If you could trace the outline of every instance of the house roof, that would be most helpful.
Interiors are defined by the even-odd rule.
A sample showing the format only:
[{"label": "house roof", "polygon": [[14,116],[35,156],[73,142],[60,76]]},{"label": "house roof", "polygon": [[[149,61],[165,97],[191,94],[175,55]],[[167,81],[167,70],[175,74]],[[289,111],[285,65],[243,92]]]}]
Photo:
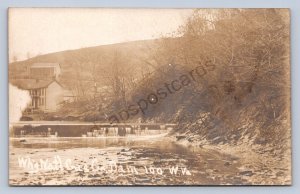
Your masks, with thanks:
[{"label": "house roof", "polygon": [[45,80],[29,79],[15,79],[10,81],[13,85],[17,86],[18,88],[27,90],[32,89],[47,88],[51,83],[56,82],[60,85],[56,80]]},{"label": "house roof", "polygon": [[30,68],[36,68],[51,67],[59,67],[60,69],[60,64],[58,63],[32,63],[34,64],[30,65]]}]

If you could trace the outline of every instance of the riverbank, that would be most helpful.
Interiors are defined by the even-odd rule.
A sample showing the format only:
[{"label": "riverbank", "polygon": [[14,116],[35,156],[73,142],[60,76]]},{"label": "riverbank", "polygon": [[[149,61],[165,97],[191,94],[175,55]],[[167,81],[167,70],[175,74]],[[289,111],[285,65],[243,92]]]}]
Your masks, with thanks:
[{"label": "riverbank", "polygon": [[204,149],[213,151],[217,151],[221,153],[230,155],[235,159],[224,164],[230,166],[238,161],[242,164],[239,168],[240,172],[236,176],[241,176],[248,182],[252,185],[292,185],[291,164],[291,149],[286,149],[286,151],[282,153],[282,150],[276,149],[274,145],[266,144],[267,145],[255,144],[249,139],[245,138],[239,142],[235,144],[225,143],[213,144],[204,139],[196,141],[189,141],[185,138],[177,138],[175,136],[171,138],[173,142],[187,147],[196,151],[199,150]]},{"label": "riverbank", "polygon": [[189,150],[183,151],[182,148],[162,141],[162,139],[145,142],[129,141],[125,142],[124,139],[109,140],[103,145],[104,139],[99,139],[92,143],[90,138],[87,145],[79,144],[74,144],[74,141],[82,141],[78,139],[72,139],[66,140],[65,138],[56,142],[47,138],[38,142],[37,139],[27,140],[26,144],[11,144],[10,149],[10,160],[9,182],[11,186],[34,185],[133,185],[172,185],[177,184],[182,185],[189,184],[193,184],[197,181],[204,181],[201,179],[196,179],[197,174],[195,170],[191,168],[190,162],[195,158],[187,152]]},{"label": "riverbank", "polygon": [[[222,154],[217,151],[204,149],[196,151],[188,147],[176,144],[171,142],[170,138],[162,138],[144,141],[117,139],[113,140],[109,139],[59,139],[54,140],[49,138],[38,141],[29,139],[25,144],[11,140],[10,147],[10,160],[9,182],[11,186],[34,185],[142,185],[237,185],[248,184],[247,180],[240,176],[235,176],[239,172],[240,162],[234,158],[227,154]],[[38,168],[39,170],[32,170],[32,165],[28,165],[29,158],[33,164],[48,161],[48,168]],[[236,160],[232,165],[227,166],[225,163]],[[23,166],[19,164],[22,157],[23,159]],[[59,160],[63,165],[61,168]],[[97,165],[93,165],[93,160]]]},{"label": "riverbank", "polygon": [[276,157],[276,153],[271,154],[270,146],[263,147],[256,145],[251,147],[245,143],[236,145],[224,144],[213,145],[206,141],[190,142],[184,139],[178,140],[174,137],[160,137],[160,138],[148,140],[144,139],[135,139],[117,138],[113,139],[95,138],[29,138],[24,142],[20,142],[19,139],[11,138],[10,147],[10,160],[9,182],[11,186],[34,185],[149,185],[262,185],[277,185],[290,184],[291,181],[290,170],[287,165],[289,157],[288,153],[283,157]]}]

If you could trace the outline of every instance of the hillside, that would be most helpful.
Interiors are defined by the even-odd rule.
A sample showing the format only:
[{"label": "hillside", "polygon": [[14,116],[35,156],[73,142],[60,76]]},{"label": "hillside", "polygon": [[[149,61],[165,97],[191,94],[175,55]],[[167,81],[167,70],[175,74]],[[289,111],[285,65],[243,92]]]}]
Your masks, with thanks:
[{"label": "hillside", "polygon": [[[47,54],[34,57],[24,61],[13,62],[9,64],[9,75],[10,79],[21,78],[26,78],[27,74],[27,67],[34,63],[59,63],[62,69],[62,73],[59,81],[70,89],[78,79],[78,73],[82,80],[87,82],[92,80],[93,72],[100,74],[102,73],[107,75],[113,71],[114,62],[123,70],[132,71],[133,73],[145,69],[153,68],[148,64],[152,61],[147,61],[152,50],[156,50],[157,44],[155,40],[146,40],[144,41],[137,41],[91,47],[83,48],[74,50],[70,50]],[[103,86],[107,83],[100,78],[95,81]]]}]

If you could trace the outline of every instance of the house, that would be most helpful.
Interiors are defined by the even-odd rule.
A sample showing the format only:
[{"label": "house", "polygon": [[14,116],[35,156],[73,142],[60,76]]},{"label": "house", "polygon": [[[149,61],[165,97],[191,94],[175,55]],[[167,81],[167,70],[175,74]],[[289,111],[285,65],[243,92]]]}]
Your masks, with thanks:
[{"label": "house", "polygon": [[46,79],[53,78],[58,79],[58,78],[61,73],[61,67],[59,63],[34,63],[29,66],[28,65],[27,71],[29,78],[37,78]]},{"label": "house", "polygon": [[29,91],[29,93],[31,97],[31,102],[28,108],[28,109],[33,110],[40,110],[46,112],[52,112],[57,110],[62,102],[64,102],[64,95],[65,91],[61,84],[56,80],[55,79],[49,80],[27,79],[17,79],[19,80],[14,80],[13,79],[12,84],[17,86],[18,88]]},{"label": "house", "polygon": [[28,78],[26,79],[11,79],[10,82],[14,85],[21,89],[28,91],[31,97],[31,102],[28,108],[31,111],[39,110],[45,112],[52,112],[58,110],[61,103],[66,102],[72,102],[75,98],[73,94],[59,83],[58,79],[61,73],[61,68],[59,63],[35,63],[28,66],[27,70]]}]

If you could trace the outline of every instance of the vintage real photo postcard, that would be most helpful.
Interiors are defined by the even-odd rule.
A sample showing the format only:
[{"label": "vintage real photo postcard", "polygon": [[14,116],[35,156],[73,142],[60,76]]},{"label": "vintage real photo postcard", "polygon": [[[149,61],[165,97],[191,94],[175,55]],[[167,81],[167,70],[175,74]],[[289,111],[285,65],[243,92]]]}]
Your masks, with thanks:
[{"label": "vintage real photo postcard", "polygon": [[115,186],[164,185],[292,185],[291,168],[290,52],[290,9],[119,9],[97,8],[8,8],[9,42],[9,185],[14,186],[78,185]]}]

